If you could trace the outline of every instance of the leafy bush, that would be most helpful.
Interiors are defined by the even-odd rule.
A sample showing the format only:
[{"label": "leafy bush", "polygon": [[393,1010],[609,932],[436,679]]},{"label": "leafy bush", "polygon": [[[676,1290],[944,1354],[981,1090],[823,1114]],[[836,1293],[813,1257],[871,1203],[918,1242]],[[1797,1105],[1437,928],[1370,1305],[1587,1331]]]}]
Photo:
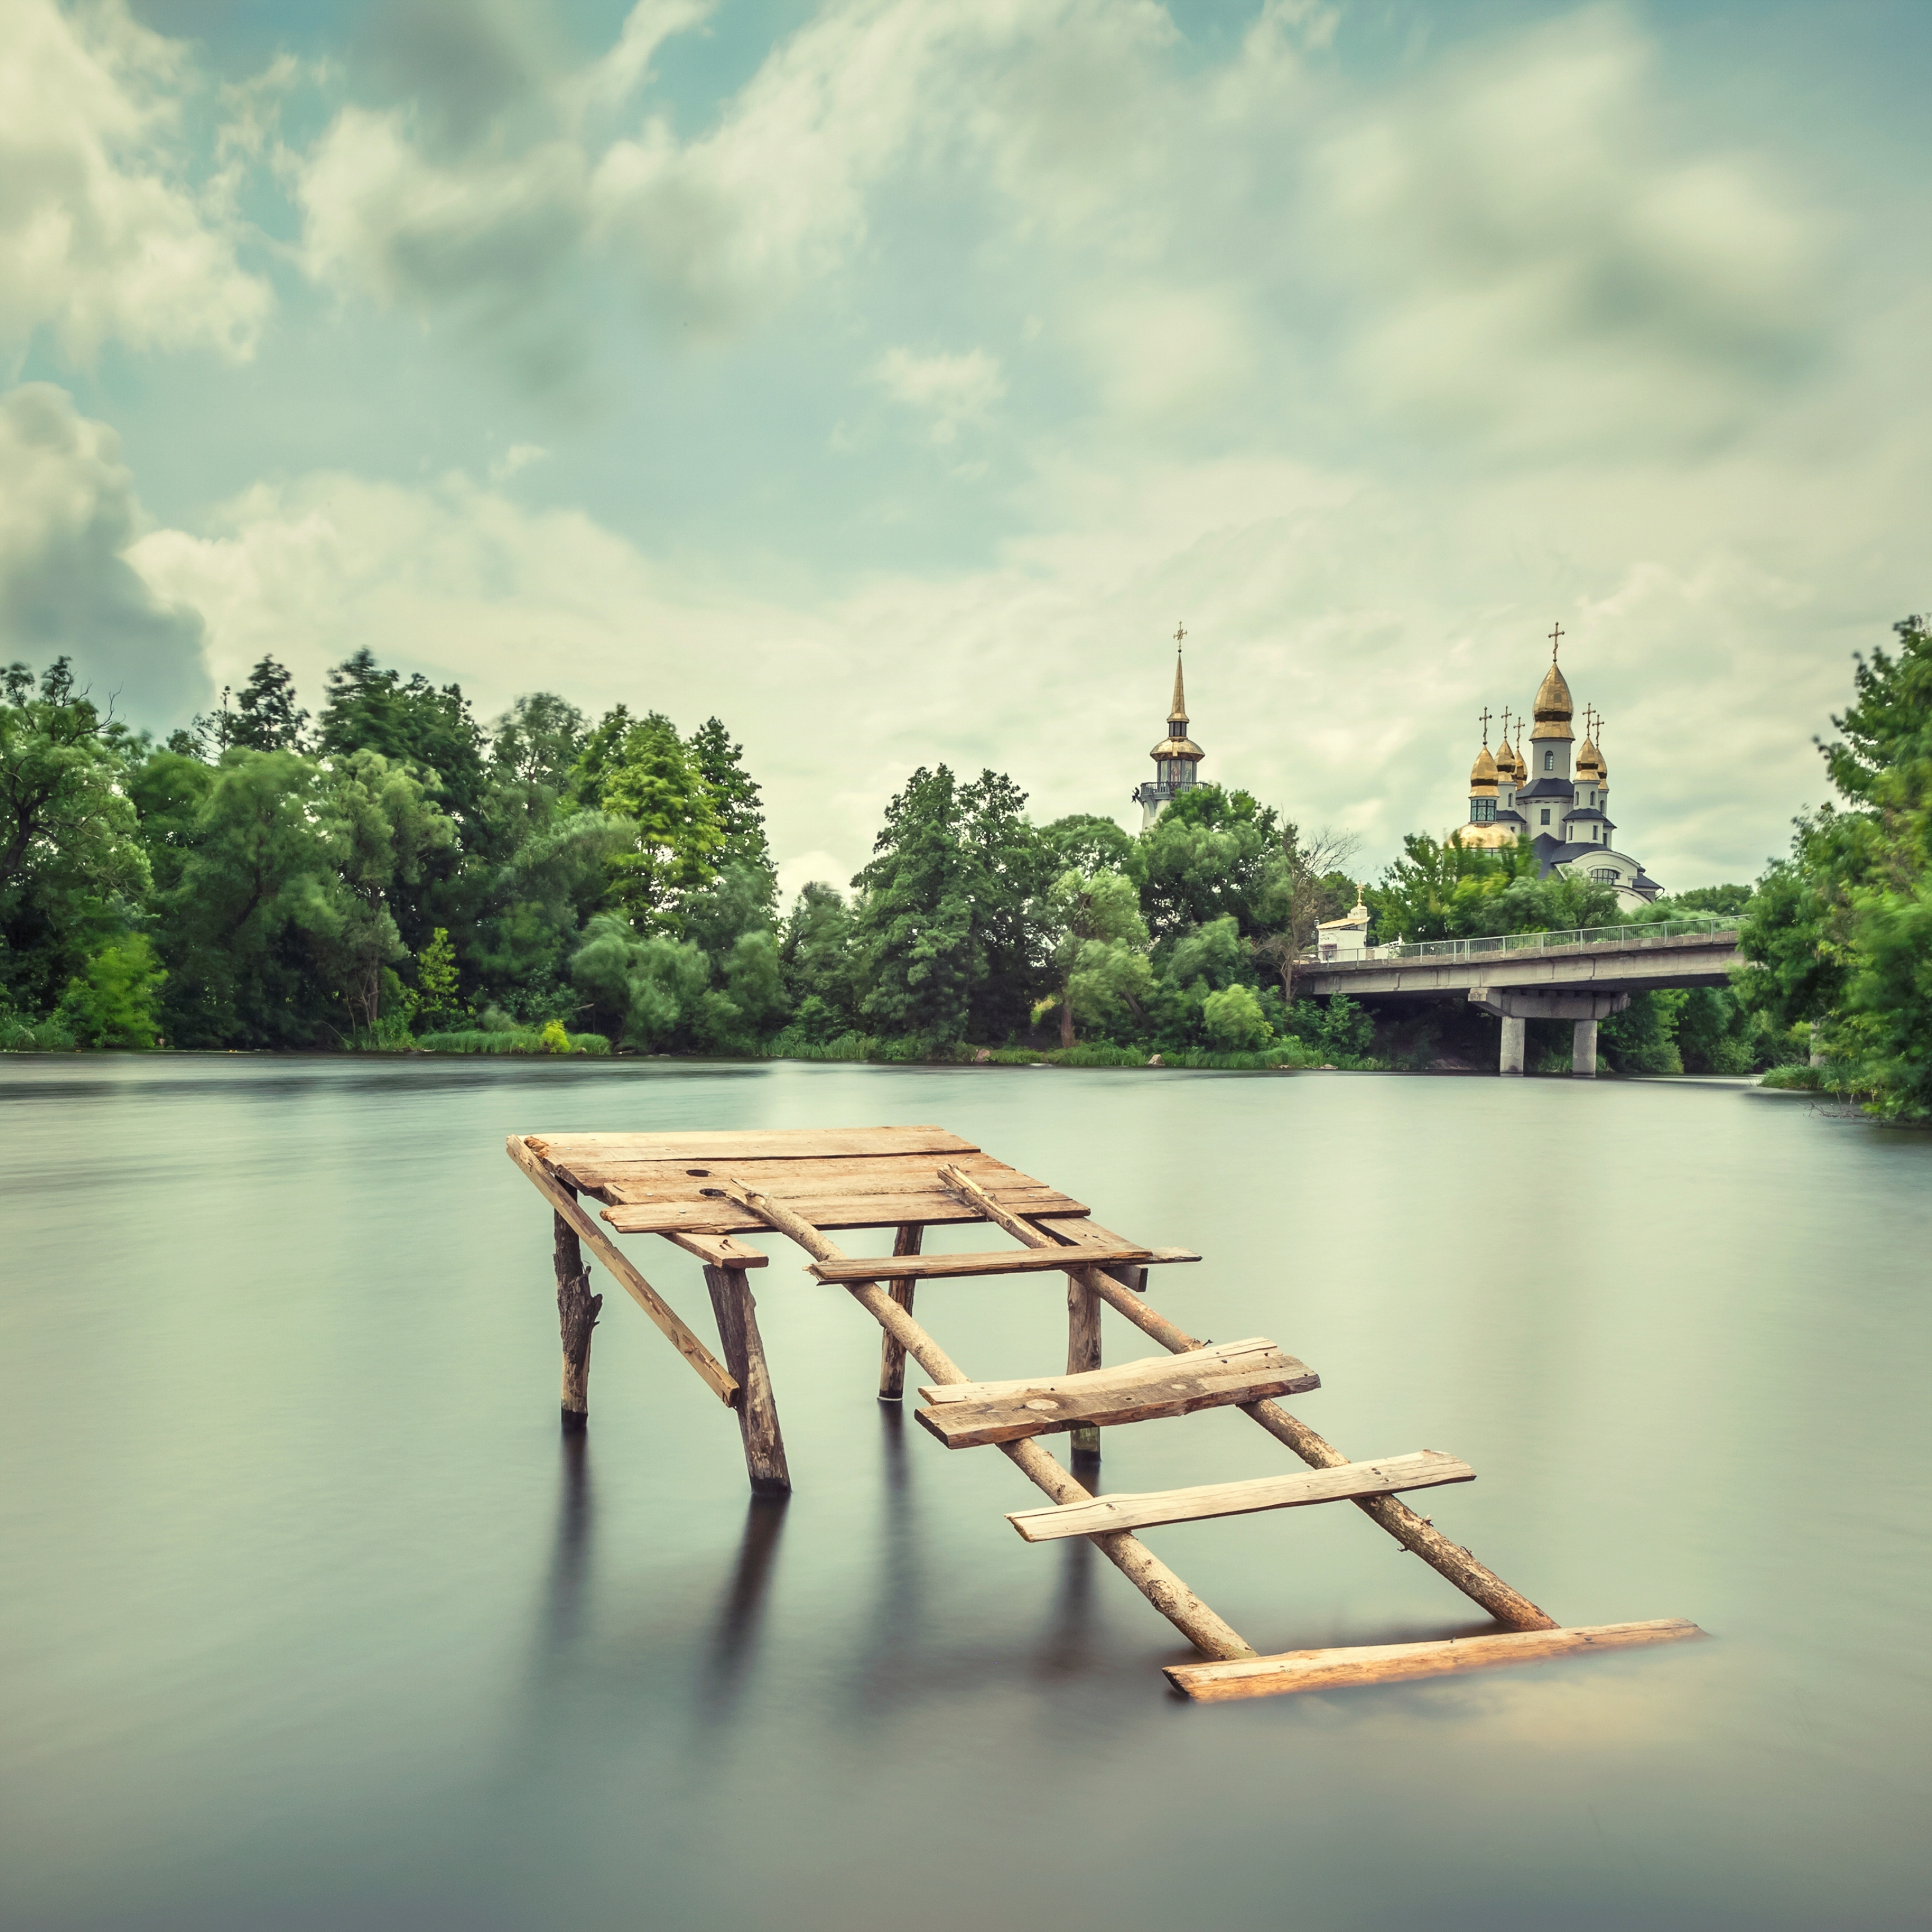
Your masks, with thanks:
[{"label": "leafy bush", "polygon": [[92,956],[82,975],[70,981],[56,1012],[59,1022],[79,1044],[88,1047],[152,1050],[158,1044],[158,1009],[162,986],[168,976],[157,960],[146,936],[136,934],[109,943]]},{"label": "leafy bush", "polygon": [[[481,1028],[445,1031],[421,1036],[413,1044],[422,1051],[431,1053],[467,1054],[536,1054],[562,1052],[596,1057],[609,1054],[612,1048],[608,1036],[596,1033],[567,1034],[559,1022],[553,1021],[542,1028]],[[561,1046],[551,1043],[560,1036],[564,1043]]]}]

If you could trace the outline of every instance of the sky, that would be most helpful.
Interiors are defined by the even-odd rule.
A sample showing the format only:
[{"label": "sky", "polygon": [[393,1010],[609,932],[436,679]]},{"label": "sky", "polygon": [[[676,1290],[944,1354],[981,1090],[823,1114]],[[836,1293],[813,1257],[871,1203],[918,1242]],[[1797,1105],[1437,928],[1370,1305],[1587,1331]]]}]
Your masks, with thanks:
[{"label": "sky", "polygon": [[1602,714],[1619,843],[1670,889],[1754,877],[1826,788],[1812,741],[1849,696],[1851,657],[1932,602],[1932,252],[1927,249],[1931,11],[1917,0],[1542,6],[1504,0],[564,0],[0,2],[0,656],[44,664],[59,652],[130,722],[165,734],[272,652],[317,710],[326,669],[356,649],[464,688],[486,719],[529,690],[728,724],[761,784],[785,887],[858,869],[893,791],[922,764],[1010,773],[1039,818],[1095,811],[1136,825],[1182,623],[1202,775],[1246,788],[1301,824],[1358,832],[1364,872],[1462,819],[1481,710],[1527,709],[1558,623],[1571,688]]}]

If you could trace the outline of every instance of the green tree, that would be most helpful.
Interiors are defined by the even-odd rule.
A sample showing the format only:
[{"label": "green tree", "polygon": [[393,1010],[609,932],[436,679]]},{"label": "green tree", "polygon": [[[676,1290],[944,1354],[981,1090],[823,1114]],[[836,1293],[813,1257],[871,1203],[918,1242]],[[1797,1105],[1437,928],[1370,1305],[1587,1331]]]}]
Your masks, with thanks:
[{"label": "green tree", "polygon": [[634,723],[626,718],[621,736],[612,744],[605,734],[620,714],[614,712],[591,737],[580,766],[580,796],[633,827],[630,848],[612,860],[610,898],[639,929],[676,932],[683,900],[716,878],[723,837],[709,787],[669,719],[655,712]]},{"label": "green tree", "polygon": [[69,662],[61,657],[36,682],[27,666],[15,662],[0,674],[0,994],[22,1010],[44,1010],[105,941],[124,928],[152,883],[127,785],[137,748],[130,734],[76,688]]},{"label": "green tree", "polygon": [[688,1034],[710,987],[712,964],[698,946],[658,934],[640,937],[620,914],[608,911],[592,917],[570,963],[576,986],[589,997],[600,1022],[598,1030],[641,1051],[666,1051],[682,1031]]},{"label": "green tree", "polygon": [[861,1009],[877,1032],[916,1037],[932,1047],[971,1038],[1004,1039],[1026,1021],[1041,977],[1030,909],[1041,882],[1042,856],[1037,836],[1023,816],[1024,798],[1005,776],[988,771],[964,787],[945,766],[917,770],[891,802],[871,862],[853,882],[861,890],[854,920],[868,986]]},{"label": "green tree", "polygon": [[248,682],[230,705],[230,690],[224,688],[221,708],[212,719],[199,721],[220,750],[235,747],[260,751],[301,751],[304,748],[304,731],[310,715],[298,706],[292,675],[272,656],[265,654],[254,668]]},{"label": "green tree", "polygon": [[1089,873],[1072,867],[1061,874],[1046,895],[1040,923],[1048,946],[1057,990],[1036,1008],[1036,1015],[1058,1006],[1061,1048],[1076,1045],[1076,1020],[1110,1025],[1124,1019],[1142,1020],[1154,982],[1148,951],[1149,938],[1134,883],[1120,872],[1102,870]]},{"label": "green tree", "polygon": [[1234,984],[1207,994],[1202,1004],[1202,1023],[1204,1031],[1216,1046],[1228,1051],[1254,1051],[1264,1045],[1273,1031],[1253,992],[1245,985]]},{"label": "green tree", "polygon": [[489,785],[484,760],[484,737],[458,684],[436,688],[418,672],[404,680],[398,670],[380,666],[365,647],[328,672],[316,749],[326,758],[368,752],[414,770],[439,805],[453,818],[464,845],[472,844],[485,831]]},{"label": "green tree", "polygon": [[146,934],[134,934],[106,944],[88,962],[84,973],[70,981],[58,1006],[58,1016],[82,1046],[148,1050],[158,1045],[158,1001],[166,976]]},{"label": "green tree", "polygon": [[1822,749],[1828,772],[1845,802],[1799,820],[1790,860],[1774,865],[1760,882],[1740,928],[1740,949],[1754,964],[1737,977],[1738,994],[1777,1030],[1810,1022],[1848,1089],[1870,1094],[1882,1112],[1904,1118],[1932,1118],[1932,634],[1923,617],[1910,616],[1894,626],[1898,646],[1856,663],[1854,704],[1833,721],[1843,737]]},{"label": "green tree", "polygon": [[689,754],[708,793],[719,835],[717,861],[721,867],[738,866],[762,872],[767,880],[766,902],[770,905],[776,892],[776,877],[767,843],[759,787],[743,767],[742,746],[732,742],[722,722],[713,716],[689,740]]},{"label": "green tree", "polygon": [[830,884],[814,881],[802,886],[784,923],[779,947],[789,1000],[814,1045],[856,1028],[859,1016],[860,961],[852,914],[841,892]]},{"label": "green tree", "polygon": [[1144,915],[1157,944],[1190,928],[1232,916],[1244,937],[1258,936],[1264,929],[1262,898],[1268,869],[1279,849],[1276,815],[1246,793],[1210,785],[1181,794],[1142,835],[1131,856],[1129,869],[1140,888]]},{"label": "green tree", "polygon": [[446,928],[435,928],[429,943],[416,957],[415,1010],[420,1021],[432,1030],[439,1023],[446,1024],[458,1009],[459,983],[455,952]]},{"label": "green tree", "polygon": [[1256,897],[1256,918],[1263,932],[1256,944],[1256,956],[1273,967],[1280,980],[1283,1005],[1293,1004],[1295,963],[1316,944],[1321,922],[1343,916],[1352,908],[1354,886],[1340,869],[1353,859],[1360,844],[1358,835],[1327,827],[1306,834],[1293,822],[1281,826],[1276,848],[1268,856]]}]

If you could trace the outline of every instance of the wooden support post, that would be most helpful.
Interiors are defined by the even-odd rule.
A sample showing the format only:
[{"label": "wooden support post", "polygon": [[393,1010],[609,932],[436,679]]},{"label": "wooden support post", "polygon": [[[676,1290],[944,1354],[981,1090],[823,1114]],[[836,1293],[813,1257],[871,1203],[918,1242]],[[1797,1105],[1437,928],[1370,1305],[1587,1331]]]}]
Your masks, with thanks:
[{"label": "wooden support post", "polygon": [[554,1212],[554,1258],[562,1360],[561,1415],[562,1429],[566,1434],[582,1433],[587,1427],[587,1386],[592,1333],[603,1304],[603,1297],[590,1292],[589,1273],[577,1234],[560,1214]]},{"label": "wooden support post", "polygon": [[703,1272],[717,1319],[726,1366],[740,1388],[736,1408],[751,1487],[758,1494],[788,1494],[791,1488],[784,1444],[755,1314],[755,1306],[746,1270],[706,1266]]},{"label": "wooden support post", "polygon": [[[1067,1274],[1068,1346],[1066,1371],[1070,1375],[1098,1370],[1102,1365],[1102,1340],[1100,1297],[1087,1282],[1087,1269]],[[1078,1426],[1070,1431],[1071,1447],[1076,1454],[1090,1452],[1097,1455],[1101,1444],[1098,1426]]]},{"label": "wooden support post", "polygon": [[[1204,1655],[1217,1658],[1247,1658],[1256,1654],[1250,1646],[1130,1532],[1118,1532],[1094,1534],[1088,1538]],[[934,1383],[952,1384],[971,1380],[903,1306],[872,1283],[847,1284],[849,1292],[923,1368]],[[842,1251],[811,1223],[782,1203],[733,1180],[722,1189],[725,1196],[757,1216],[820,1260],[843,1259]],[[1092,1495],[1034,1441],[998,1444],[1000,1451],[1056,1503],[1090,1501]]]},{"label": "wooden support post", "polygon": [[[905,1349],[889,1330],[882,1334],[880,1376],[878,1396],[880,1401],[900,1402],[903,1397]],[[896,1257],[916,1255],[920,1252],[923,1228],[921,1223],[907,1223],[898,1227],[893,1250]],[[911,1278],[902,1278],[887,1283],[892,1299],[909,1313],[914,1306],[915,1282]]]},{"label": "wooden support post", "polygon": [[[1354,1505],[1503,1624],[1516,1630],[1554,1630],[1558,1622],[1394,1496],[1354,1498]],[[1203,1346],[1097,1268],[1083,1270],[1097,1296],[1174,1354],[1184,1353]],[[1242,1406],[1243,1412],[1313,1468],[1339,1468],[1351,1460],[1270,1399]],[[1030,1246],[1072,1244],[1006,1212],[969,1176],[956,1167],[942,1167],[938,1172],[948,1187],[980,1206],[984,1213],[1017,1238]]]}]

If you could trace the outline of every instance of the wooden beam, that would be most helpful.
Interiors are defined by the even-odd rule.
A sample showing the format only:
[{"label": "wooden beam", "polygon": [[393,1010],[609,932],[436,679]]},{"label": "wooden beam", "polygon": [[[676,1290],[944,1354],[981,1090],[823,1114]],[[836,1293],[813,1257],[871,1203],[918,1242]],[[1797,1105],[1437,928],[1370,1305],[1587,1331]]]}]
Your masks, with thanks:
[{"label": "wooden beam", "polygon": [[789,1493],[791,1486],[782,1438],[748,1281],[744,1270],[706,1266],[704,1274],[730,1372],[741,1387],[736,1408],[750,1484],[755,1493]]},{"label": "wooden beam", "polygon": [[[1199,1651],[1209,1658],[1228,1659],[1253,1655],[1252,1647],[1191,1591],[1184,1581],[1129,1532],[1112,1532],[1089,1539]],[[935,1384],[950,1385],[970,1380],[910,1314],[872,1283],[850,1286],[848,1291],[926,1370]],[[733,1185],[730,1196],[820,1261],[843,1258],[836,1245],[781,1201]],[[1061,1504],[1090,1500],[1090,1493],[1033,1441],[1000,1444],[1001,1452],[1053,1501]]]},{"label": "wooden beam", "polygon": [[[854,1257],[812,1263],[807,1271],[823,1282],[838,1285],[889,1276],[893,1279],[954,1279],[1042,1273],[1061,1269],[1065,1264],[1051,1251],[1021,1250],[977,1252],[937,1254],[907,1258],[890,1268],[878,1257]],[[1144,1264],[1161,1258],[1156,1251],[1132,1248],[1096,1252],[1096,1261]]]},{"label": "wooden beam", "polygon": [[1196,1701],[1216,1702],[1395,1682],[1624,1648],[1704,1638],[1708,1634],[1685,1619],[1664,1619],[1588,1627],[1563,1628],[1414,1643],[1297,1651],[1249,1660],[1164,1667],[1174,1688]]},{"label": "wooden beam", "polygon": [[726,1406],[734,1406],[740,1385],[698,1337],[664,1301],[630,1261],[584,1212],[567,1189],[551,1175],[539,1155],[532,1152],[524,1137],[512,1135],[507,1138],[506,1151],[551,1205],[555,1214],[598,1258]]},{"label": "wooden beam", "polygon": [[1319,1384],[1312,1372],[1264,1337],[1208,1346],[1182,1357],[1155,1356],[1083,1374],[926,1388],[920,1391],[932,1406],[918,1412],[917,1421],[950,1448],[970,1448],[1061,1432],[1082,1423],[1103,1426],[1184,1415],[1204,1408],[1238,1405],[1266,1394],[1305,1390]]},{"label": "wooden beam", "polygon": [[[904,1346],[888,1330],[882,1334],[879,1400],[896,1402],[902,1401],[906,1353]],[[896,1231],[893,1252],[896,1258],[916,1255],[921,1248],[923,1229],[921,1223],[902,1224]],[[892,1299],[909,1315],[914,1307],[915,1283],[910,1278],[897,1278],[887,1281],[885,1286]]]},{"label": "wooden beam", "polygon": [[976,1145],[939,1126],[916,1126],[778,1130],[709,1130],[658,1132],[596,1132],[524,1136],[543,1156],[568,1166],[576,1156],[649,1160],[689,1160],[698,1162],[768,1160],[815,1160],[829,1156],[972,1154],[979,1151]]},{"label": "wooden beam", "polygon": [[[1353,1503],[1406,1549],[1416,1555],[1502,1623],[1515,1630],[1551,1630],[1558,1628],[1556,1620],[1394,1496],[1357,1498]],[[1313,1468],[1334,1468],[1346,1464],[1350,1458],[1269,1399],[1242,1406],[1242,1412]],[[1110,1278],[1103,1269],[1088,1270],[1095,1291],[1109,1306],[1174,1353],[1199,1347],[1196,1340]],[[968,1176],[956,1168],[941,1167],[940,1178],[1016,1238],[1036,1246],[1070,1245],[1052,1233],[1010,1215]]]},{"label": "wooden beam", "polygon": [[1364,1496],[1472,1480],[1475,1473],[1466,1462],[1439,1452],[1426,1452],[1327,1469],[1153,1492],[1106,1494],[1090,1504],[1010,1514],[1008,1519],[1025,1540],[1037,1543],[1112,1528],[1128,1529],[1346,1500]]}]

